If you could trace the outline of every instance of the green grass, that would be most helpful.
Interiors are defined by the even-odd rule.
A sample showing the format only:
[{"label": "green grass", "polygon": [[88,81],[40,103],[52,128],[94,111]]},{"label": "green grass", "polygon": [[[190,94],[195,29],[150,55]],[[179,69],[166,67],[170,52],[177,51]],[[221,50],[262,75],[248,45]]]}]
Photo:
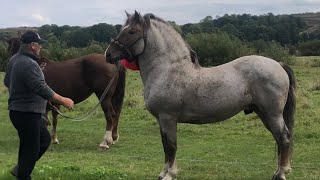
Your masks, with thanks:
[{"label": "green grass", "polygon": [[[51,145],[50,148],[37,164],[32,176],[37,180],[76,180],[83,179],[87,180],[144,179],[156,179],[163,166],[164,158],[158,125],[156,121],[144,108],[142,84],[140,77],[137,72],[128,71],[125,101],[121,117],[119,130],[120,134],[119,142],[111,146],[109,150],[103,151],[98,148],[105,131],[105,121],[101,110],[83,122],[74,122],[67,119],[61,118],[58,124],[58,137],[60,141],[60,145]],[[264,127],[262,123],[255,114],[245,115],[241,113],[229,120],[220,123],[204,125],[178,124],[178,140],[177,163],[179,170],[177,179],[237,180],[257,180],[270,179],[276,168],[275,143],[271,135]],[[297,97],[297,108],[294,139],[293,172],[287,175],[287,180],[295,180],[302,179],[315,180],[320,179],[320,122],[319,118],[320,110],[320,90],[314,86],[319,85],[320,67],[309,64],[309,60],[299,58],[294,67],[298,84]],[[17,161],[18,137],[8,117],[7,102],[8,92],[0,83],[0,180],[14,180],[9,171]],[[93,95],[87,100],[77,105],[73,112],[62,109],[67,115],[76,116],[90,110],[97,101]],[[312,57],[318,59],[310,61],[320,61],[320,57]],[[0,73],[0,79],[3,80],[3,73]]]}]

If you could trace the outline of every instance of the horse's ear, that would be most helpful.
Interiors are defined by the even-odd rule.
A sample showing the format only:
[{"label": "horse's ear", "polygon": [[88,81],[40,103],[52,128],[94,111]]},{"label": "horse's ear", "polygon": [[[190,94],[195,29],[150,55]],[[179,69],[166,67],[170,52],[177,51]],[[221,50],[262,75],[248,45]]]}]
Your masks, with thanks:
[{"label": "horse's ear", "polygon": [[139,14],[135,9],[134,20],[134,21],[139,23],[143,22],[143,19],[141,15],[140,16],[140,12]]},{"label": "horse's ear", "polygon": [[125,9],[125,12],[127,16],[128,19],[130,16],[131,16]]}]

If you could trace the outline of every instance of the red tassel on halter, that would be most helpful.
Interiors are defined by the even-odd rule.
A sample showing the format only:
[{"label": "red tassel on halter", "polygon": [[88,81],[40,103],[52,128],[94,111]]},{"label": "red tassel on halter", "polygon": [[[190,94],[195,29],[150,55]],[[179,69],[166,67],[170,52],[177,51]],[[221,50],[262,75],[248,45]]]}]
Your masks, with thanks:
[{"label": "red tassel on halter", "polygon": [[135,61],[131,62],[130,63],[127,59],[123,59],[122,58],[121,63],[126,69],[135,70],[139,70],[139,68],[136,63]]}]

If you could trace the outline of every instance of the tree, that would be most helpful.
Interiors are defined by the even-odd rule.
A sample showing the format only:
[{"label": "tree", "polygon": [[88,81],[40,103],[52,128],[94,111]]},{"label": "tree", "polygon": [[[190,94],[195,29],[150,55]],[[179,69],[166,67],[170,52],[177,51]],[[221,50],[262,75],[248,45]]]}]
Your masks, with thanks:
[{"label": "tree", "polygon": [[114,26],[116,27],[115,28],[118,34],[119,33],[120,33],[122,26],[123,25],[118,24]]},{"label": "tree", "polygon": [[204,33],[208,33],[213,32],[217,29],[214,27],[213,20],[212,16],[208,16],[206,17],[200,21],[201,31]]},{"label": "tree", "polygon": [[104,23],[100,23],[96,25],[94,25],[88,28],[89,33],[90,33],[95,41],[102,42],[108,42],[118,34],[117,29],[113,26],[109,24]]},{"label": "tree", "polygon": [[93,38],[91,34],[85,29],[78,29],[80,30],[65,31],[62,36],[61,39],[62,40],[70,47],[86,47],[88,44]]},{"label": "tree", "polygon": [[186,36],[188,34],[195,34],[203,32],[201,30],[201,26],[199,24],[195,24],[189,23],[181,26],[182,34],[184,36]]},{"label": "tree", "polygon": [[178,25],[173,21],[168,21],[169,25],[170,23],[174,29],[180,34],[182,34],[182,30],[180,26]]}]

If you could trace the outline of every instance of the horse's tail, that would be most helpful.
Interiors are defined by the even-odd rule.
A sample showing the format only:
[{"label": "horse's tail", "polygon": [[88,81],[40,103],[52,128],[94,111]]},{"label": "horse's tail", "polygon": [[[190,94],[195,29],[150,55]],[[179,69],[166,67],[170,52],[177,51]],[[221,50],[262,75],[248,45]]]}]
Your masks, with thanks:
[{"label": "horse's tail", "polygon": [[116,87],[114,94],[112,97],[112,104],[116,111],[117,115],[119,115],[121,111],[123,102],[124,100],[125,91],[126,77],[126,69],[121,65],[120,64],[119,75],[119,76]]},{"label": "horse's tail", "polygon": [[[289,131],[291,136],[291,141],[293,137],[294,115],[296,107],[296,97],[295,95],[296,81],[293,70],[287,65],[283,63],[281,63],[281,65],[287,73],[288,75],[290,84],[288,94],[287,100],[285,106],[283,113],[283,117],[286,125]],[[291,144],[292,146],[292,143]]]}]

